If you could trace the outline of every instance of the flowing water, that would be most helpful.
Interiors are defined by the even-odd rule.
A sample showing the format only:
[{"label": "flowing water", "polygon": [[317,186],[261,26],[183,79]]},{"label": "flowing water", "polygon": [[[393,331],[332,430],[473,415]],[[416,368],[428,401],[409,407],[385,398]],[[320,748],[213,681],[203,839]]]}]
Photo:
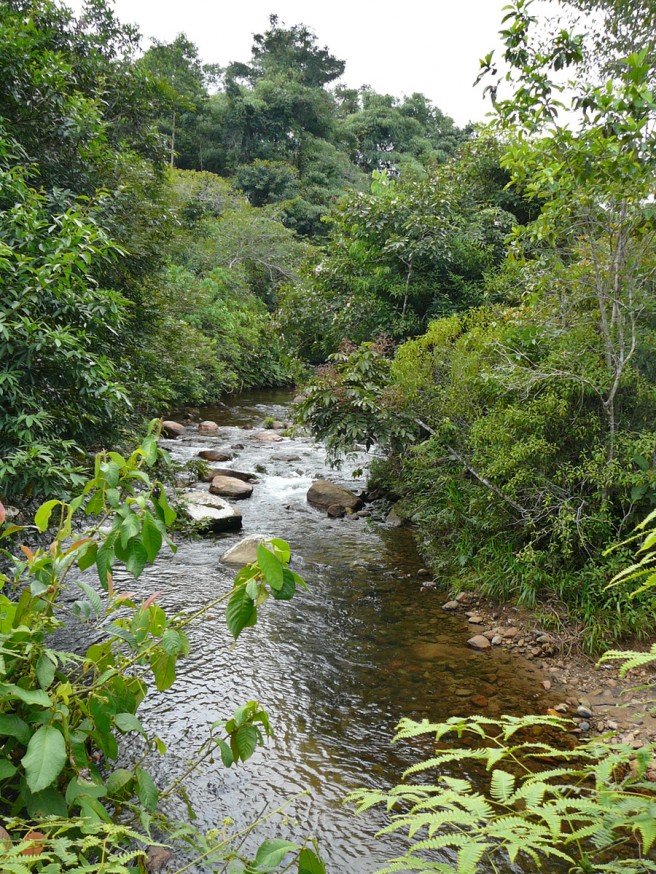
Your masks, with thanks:
[{"label": "flowing water", "polygon": [[536,700],[541,689],[537,670],[499,650],[475,653],[465,645],[469,635],[463,618],[444,614],[445,593],[425,586],[411,533],[364,519],[330,519],[307,504],[306,493],[314,478],[328,478],[356,490],[365,482],[325,467],[323,451],[305,438],[285,438],[279,443],[265,444],[255,438],[265,416],[288,419],[289,395],[283,392],[241,396],[229,406],[203,410],[201,415],[221,425],[218,437],[191,432],[181,440],[163,442],[177,461],[192,458],[202,449],[244,445],[227,466],[250,471],[264,467],[250,499],[239,502],[244,530],[180,545],[176,554],[163,557],[138,581],[143,594],[161,590],[160,602],[167,611],[196,609],[229,590],[234,573],[219,562],[226,549],[247,535],[256,533],[288,539],[293,551],[293,567],[310,585],[290,602],[266,602],[256,627],[245,630],[234,648],[221,609],[191,626],[191,655],[180,663],[179,676],[173,688],[145,705],[144,719],[168,745],[167,757],[150,765],[164,784],[182,774],[214,721],[229,716],[238,704],[256,698],[269,712],[276,736],[246,764],[226,770],[218,758],[190,776],[186,784],[201,827],[219,827],[228,816],[240,827],[306,789],[310,793],[289,806],[286,822],[281,815],[262,825],[257,837],[283,836],[295,839],[311,833],[318,841],[329,871],[369,874],[402,847],[393,838],[375,839],[374,834],[387,820],[378,809],[357,817],[341,802],[355,787],[387,787],[399,782],[404,768],[427,753],[426,746],[389,745],[400,716],[435,719],[477,712],[471,697],[482,693],[489,701],[486,714],[519,713],[545,708]]}]

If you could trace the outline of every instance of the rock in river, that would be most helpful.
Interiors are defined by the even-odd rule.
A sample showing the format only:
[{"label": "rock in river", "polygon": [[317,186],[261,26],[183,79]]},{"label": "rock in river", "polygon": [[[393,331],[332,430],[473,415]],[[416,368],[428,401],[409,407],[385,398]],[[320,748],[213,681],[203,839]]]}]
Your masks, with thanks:
[{"label": "rock in river", "polygon": [[342,506],[345,511],[349,510],[354,511],[359,510],[363,505],[362,500],[355,494],[347,489],[325,480],[316,480],[307,492],[307,501],[313,506],[326,511],[336,505]]},{"label": "rock in river", "polygon": [[219,431],[219,427],[217,423],[209,420],[201,421],[198,427],[198,431],[202,433],[215,433]]},{"label": "rock in river", "polygon": [[186,502],[185,513],[197,526],[201,532],[217,532],[237,530],[242,527],[242,518],[241,513],[220,497],[211,494],[203,491],[184,492],[182,496]]},{"label": "rock in river", "polygon": [[231,460],[233,454],[229,452],[216,450],[203,450],[198,453],[199,457],[205,460],[213,462],[223,462]]},{"label": "rock in river", "polygon": [[240,568],[257,560],[257,548],[260,543],[264,543],[266,539],[264,535],[254,534],[245,538],[226,551],[221,558],[221,562],[230,566]]},{"label": "rock in river", "polygon": [[467,641],[468,645],[473,648],[480,650],[489,648],[491,645],[490,641],[482,635],[476,635]]},{"label": "rock in river", "polygon": [[204,482],[211,482],[215,477],[220,476],[229,477],[240,480],[244,482],[257,482],[258,479],[257,474],[249,472],[235,470],[228,468],[211,468],[203,479]]},{"label": "rock in river", "polygon": [[244,499],[250,497],[253,492],[253,487],[251,484],[230,476],[218,475],[212,479],[209,491],[213,494],[235,499]]},{"label": "rock in river", "polygon": [[182,435],[186,428],[180,423],[170,420],[164,420],[162,423],[162,429],[166,436],[176,438]]}]

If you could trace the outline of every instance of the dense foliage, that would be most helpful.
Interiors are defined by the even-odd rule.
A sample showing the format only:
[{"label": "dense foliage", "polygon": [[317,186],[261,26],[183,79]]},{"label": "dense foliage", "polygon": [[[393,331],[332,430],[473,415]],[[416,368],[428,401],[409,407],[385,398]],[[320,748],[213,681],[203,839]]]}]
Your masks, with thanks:
[{"label": "dense foliage", "polygon": [[[530,4],[519,0],[506,16],[503,77],[491,55],[481,62],[481,74],[495,98],[497,141],[501,143],[500,164],[525,211],[480,209],[480,201],[459,220],[462,198],[446,197],[446,224],[434,200],[426,211],[414,210],[403,239],[394,223],[404,200],[393,194],[373,205],[360,197],[360,225],[352,219],[343,228],[349,275],[358,283],[357,257],[373,257],[374,270],[367,271],[360,287],[374,284],[378,265],[391,276],[386,289],[407,309],[413,290],[410,255],[401,261],[408,282],[396,285],[389,255],[412,251],[427,225],[437,258],[429,265],[421,284],[436,298],[446,290],[447,309],[464,311],[433,322],[424,335],[399,346],[385,382],[368,389],[369,400],[392,398],[388,408],[417,419],[415,435],[392,458],[385,477],[416,525],[434,567],[464,585],[475,583],[489,593],[534,605],[541,598],[569,604],[585,620],[587,645],[597,646],[614,635],[652,632],[655,602],[649,592],[633,602],[616,590],[605,592],[609,570],[598,562],[599,550],[620,538],[651,508],[656,497],[654,456],[656,399],[652,359],[655,337],[653,258],[655,234],[652,193],[656,154],[650,58],[643,50],[614,65],[615,77],[601,85],[579,73],[587,59],[584,37],[562,30],[547,46],[534,44]],[[346,421],[361,418],[363,405],[338,390],[331,392],[340,412],[322,423],[308,406],[327,409],[325,383],[322,393],[312,388],[302,415],[336,449],[348,446]],[[369,417],[370,439],[388,442],[385,412]],[[378,313],[370,301],[354,321],[370,329]],[[462,161],[440,170],[440,178],[458,178],[468,164]],[[558,123],[563,108],[579,115],[577,129]],[[474,274],[463,238],[476,232]],[[580,75],[567,84],[559,71],[569,67]],[[440,262],[453,257],[446,286]],[[455,226],[460,248],[442,230]],[[368,247],[361,256],[363,235]]]}]

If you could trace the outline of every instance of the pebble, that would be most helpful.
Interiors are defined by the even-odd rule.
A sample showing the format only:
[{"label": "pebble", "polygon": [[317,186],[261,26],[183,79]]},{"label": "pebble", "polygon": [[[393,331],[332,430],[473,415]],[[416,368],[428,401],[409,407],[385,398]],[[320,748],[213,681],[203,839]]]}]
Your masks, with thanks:
[{"label": "pebble", "polygon": [[475,615],[469,615],[468,620],[471,624],[482,624],[483,620],[483,617],[477,614],[473,614]]},{"label": "pebble", "polygon": [[552,684],[550,680],[544,680],[543,682],[542,680],[542,685],[545,691],[549,691],[551,688]]},{"label": "pebble", "polygon": [[492,638],[491,643],[496,646],[501,644],[503,641],[503,637],[499,634],[495,634]]},{"label": "pebble", "polygon": [[588,719],[592,717],[592,711],[590,708],[583,705],[579,705],[576,710],[577,715],[585,719]]},{"label": "pebble", "polygon": [[474,705],[478,707],[483,708],[487,707],[489,703],[488,698],[481,694],[478,694],[471,697],[471,701]]},{"label": "pebble", "polygon": [[442,609],[449,611],[457,610],[460,606],[460,604],[456,601],[449,601],[442,606]]},{"label": "pebble", "polygon": [[588,732],[590,729],[590,723],[586,721],[580,721],[578,725],[580,730],[583,732]]}]

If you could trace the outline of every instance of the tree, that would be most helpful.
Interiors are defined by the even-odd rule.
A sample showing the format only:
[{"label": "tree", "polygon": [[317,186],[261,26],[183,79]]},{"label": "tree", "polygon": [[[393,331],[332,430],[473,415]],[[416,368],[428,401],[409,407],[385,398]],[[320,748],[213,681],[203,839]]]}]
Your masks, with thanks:
[{"label": "tree", "polygon": [[[164,128],[169,137],[169,164],[174,167],[176,151],[180,146],[176,142],[180,115],[189,126],[188,115],[201,114],[201,107],[207,97],[207,83],[218,76],[218,67],[210,65],[204,65],[200,62],[197,46],[181,32],[172,43],[165,43],[155,40],[143,57],[141,64],[164,85],[163,96],[169,111],[169,119]],[[187,151],[193,148],[191,143],[187,142],[181,146]]]}]

